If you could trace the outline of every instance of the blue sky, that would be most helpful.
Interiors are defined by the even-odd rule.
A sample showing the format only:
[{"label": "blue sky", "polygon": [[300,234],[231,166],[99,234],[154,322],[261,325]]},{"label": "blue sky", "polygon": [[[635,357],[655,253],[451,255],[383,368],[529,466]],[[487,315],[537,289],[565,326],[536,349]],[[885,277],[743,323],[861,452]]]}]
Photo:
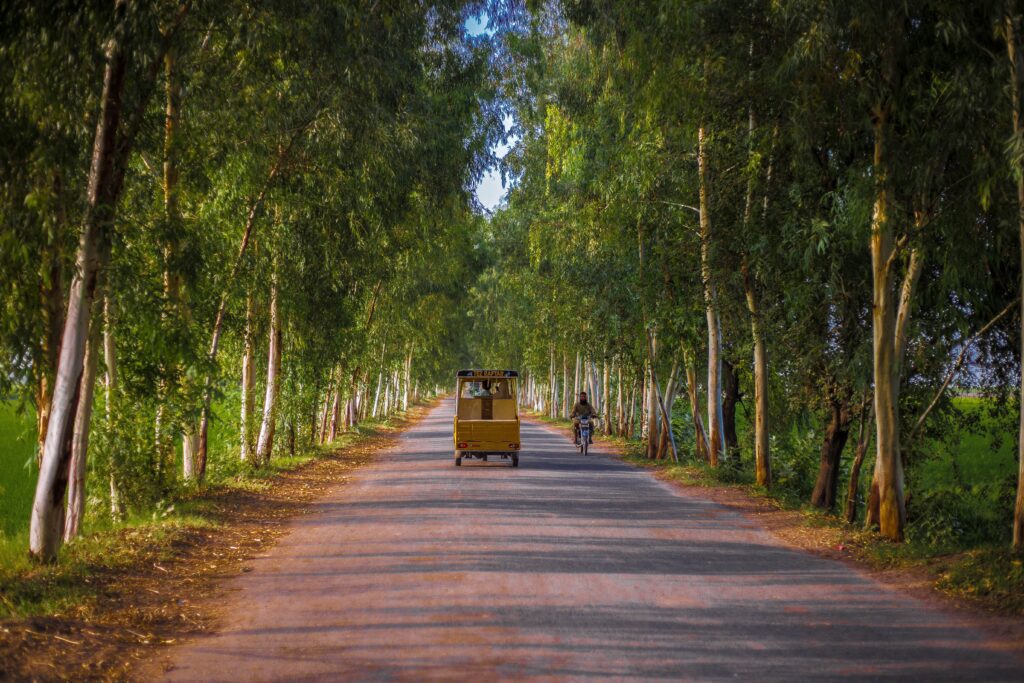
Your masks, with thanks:
[{"label": "blue sky", "polygon": [[[502,187],[501,176],[497,169],[490,169],[475,187],[475,194],[482,206],[489,211],[493,211],[505,198],[507,194],[507,188]],[[488,27],[488,17],[485,13],[477,17],[470,17],[465,23],[466,32],[470,35],[476,36],[486,33],[490,36],[494,31]],[[492,151],[499,159],[503,158],[518,139],[513,137],[508,144],[495,146]],[[506,117],[504,121],[506,131],[513,125],[512,117]]]},{"label": "blue sky", "polygon": [[[502,188],[501,176],[497,169],[492,169],[487,172],[477,185],[475,189],[476,196],[482,205],[489,211],[493,211],[506,197],[508,188]],[[503,158],[519,138],[511,138],[507,144],[498,145],[493,148],[493,152],[499,159]],[[512,116],[506,116],[504,123],[506,131],[513,125]]]}]

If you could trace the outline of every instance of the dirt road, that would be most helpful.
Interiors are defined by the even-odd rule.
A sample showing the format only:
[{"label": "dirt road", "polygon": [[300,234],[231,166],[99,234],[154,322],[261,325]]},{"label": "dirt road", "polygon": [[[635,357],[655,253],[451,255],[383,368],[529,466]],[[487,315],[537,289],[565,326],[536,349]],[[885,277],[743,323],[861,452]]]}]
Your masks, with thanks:
[{"label": "dirt road", "polygon": [[892,591],[845,565],[784,547],[737,512],[677,491],[643,472],[599,454],[583,459],[561,434],[537,425],[525,424],[520,469],[496,462],[452,466],[450,402],[443,403],[348,485],[325,497],[268,555],[253,561],[253,571],[233,580],[221,631],[170,651],[169,681],[615,678],[790,680],[878,679],[957,680],[1024,680],[1022,662],[989,646],[982,635],[945,612]]}]

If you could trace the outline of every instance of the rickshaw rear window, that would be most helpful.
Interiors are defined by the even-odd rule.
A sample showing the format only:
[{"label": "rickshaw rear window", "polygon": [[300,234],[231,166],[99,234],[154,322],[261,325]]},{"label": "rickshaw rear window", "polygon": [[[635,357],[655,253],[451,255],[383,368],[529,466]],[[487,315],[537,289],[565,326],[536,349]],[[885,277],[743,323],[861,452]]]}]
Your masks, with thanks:
[{"label": "rickshaw rear window", "polygon": [[497,379],[483,379],[468,381],[464,381],[460,383],[459,398],[479,398],[508,399],[513,397],[511,384],[511,380],[503,378]]}]

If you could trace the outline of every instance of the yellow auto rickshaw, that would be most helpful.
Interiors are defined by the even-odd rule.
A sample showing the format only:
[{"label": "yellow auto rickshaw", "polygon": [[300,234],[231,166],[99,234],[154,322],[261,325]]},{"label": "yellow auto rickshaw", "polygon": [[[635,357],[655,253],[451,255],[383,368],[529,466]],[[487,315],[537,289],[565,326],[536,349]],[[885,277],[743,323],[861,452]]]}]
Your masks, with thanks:
[{"label": "yellow auto rickshaw", "polygon": [[520,444],[520,423],[517,406],[517,389],[518,372],[513,370],[460,370],[457,374],[457,393],[453,432],[455,465],[461,466],[463,458],[476,458],[486,461],[489,455],[496,455],[504,459],[511,459],[512,467],[518,467]]}]

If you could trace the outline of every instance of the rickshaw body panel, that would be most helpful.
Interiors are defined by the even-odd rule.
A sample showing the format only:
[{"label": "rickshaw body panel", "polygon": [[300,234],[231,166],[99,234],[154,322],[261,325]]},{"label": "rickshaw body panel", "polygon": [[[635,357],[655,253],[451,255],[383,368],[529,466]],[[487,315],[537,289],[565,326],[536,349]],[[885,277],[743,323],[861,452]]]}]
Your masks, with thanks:
[{"label": "rickshaw body panel", "polygon": [[507,457],[520,451],[520,423],[516,398],[518,372],[509,370],[463,370],[458,372],[457,381],[456,413],[453,419],[453,441],[455,457],[474,457],[493,454]]}]

